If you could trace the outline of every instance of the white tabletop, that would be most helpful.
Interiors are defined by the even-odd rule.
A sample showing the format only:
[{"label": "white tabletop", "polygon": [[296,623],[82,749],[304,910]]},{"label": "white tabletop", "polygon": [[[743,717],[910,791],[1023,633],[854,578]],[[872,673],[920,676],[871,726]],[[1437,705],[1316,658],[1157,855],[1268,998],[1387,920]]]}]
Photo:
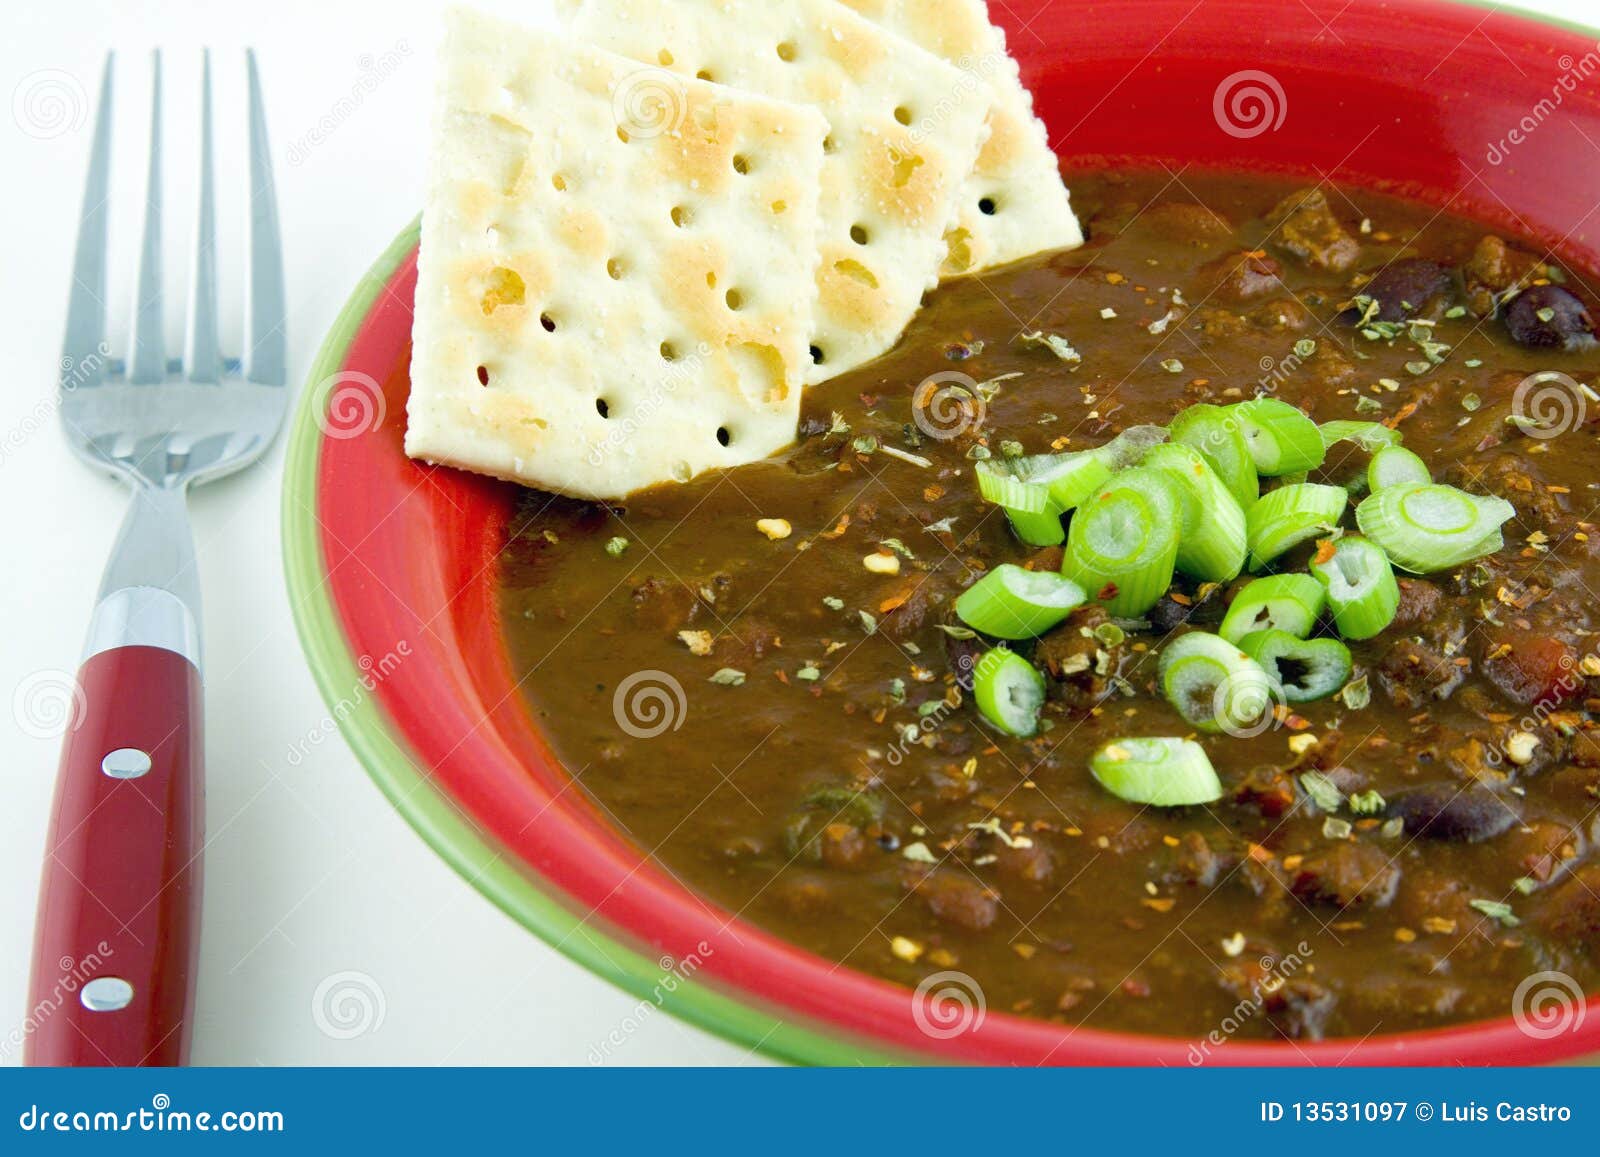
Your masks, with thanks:
[{"label": "white tabletop", "polygon": [[[18,1063],[36,887],[59,742],[35,718],[53,673],[73,671],[101,567],[123,510],[122,493],[72,460],[47,408],[54,385],[93,96],[105,47],[120,47],[114,232],[132,254],[146,126],[146,47],[165,48],[169,206],[192,204],[195,96],[200,45],[213,47],[219,130],[242,124],[239,47],[259,49],[275,151],[289,284],[291,377],[298,380],[351,286],[418,207],[438,5],[427,0],[285,0],[259,7],[186,0],[38,0],[9,6],[0,50],[0,90],[13,94],[12,116],[0,124],[0,254],[0,341],[9,371],[0,399],[0,513],[12,550],[0,571],[5,616],[0,688],[14,710],[0,710],[0,923],[8,949],[0,955],[0,1063]],[[208,797],[202,960],[194,1059],[205,1064],[590,1064],[592,1050],[627,1018],[638,1024],[605,1063],[753,1063],[747,1052],[662,1015],[638,1016],[638,1002],[566,960],[498,911],[434,855],[384,800],[337,737],[323,739],[327,712],[308,675],[289,615],[277,539],[282,443],[248,472],[197,492],[191,505],[205,591]],[[224,293],[240,246],[235,182],[219,187]],[[181,301],[189,229],[175,210],[168,231],[169,301]],[[1525,6],[1592,20],[1594,0],[1545,0]],[[492,0],[482,6],[544,19],[549,0]],[[113,285],[131,286],[131,270],[113,263]],[[239,151],[219,144],[221,173]]]}]

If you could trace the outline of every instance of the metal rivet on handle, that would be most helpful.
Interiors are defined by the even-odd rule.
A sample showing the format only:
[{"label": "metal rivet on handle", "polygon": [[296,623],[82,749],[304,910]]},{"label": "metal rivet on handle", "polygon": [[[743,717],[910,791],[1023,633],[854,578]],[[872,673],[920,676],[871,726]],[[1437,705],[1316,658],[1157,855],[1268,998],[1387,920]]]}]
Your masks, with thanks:
[{"label": "metal rivet on handle", "polygon": [[142,750],[131,748],[121,748],[112,751],[105,756],[101,763],[101,772],[110,777],[120,779],[132,779],[142,777],[151,770],[152,762],[149,755]]},{"label": "metal rivet on handle", "polygon": [[117,977],[98,977],[85,984],[80,993],[80,1001],[86,1009],[97,1012],[121,1010],[130,1003],[134,994],[133,986],[125,980]]}]

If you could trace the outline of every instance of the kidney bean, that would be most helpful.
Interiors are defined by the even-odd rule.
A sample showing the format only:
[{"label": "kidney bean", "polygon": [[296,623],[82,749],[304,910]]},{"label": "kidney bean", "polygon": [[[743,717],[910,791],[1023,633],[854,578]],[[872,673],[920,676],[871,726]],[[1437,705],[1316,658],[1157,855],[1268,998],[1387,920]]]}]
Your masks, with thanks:
[{"label": "kidney bean", "polygon": [[1510,804],[1487,789],[1441,782],[1396,794],[1388,802],[1387,815],[1403,819],[1406,834],[1454,842],[1477,843],[1501,835],[1520,820]]},{"label": "kidney bean", "polygon": [[1524,347],[1573,351],[1595,346],[1594,323],[1586,306],[1574,294],[1559,286],[1547,284],[1533,286],[1516,296],[1505,310],[1504,324],[1511,339]]},{"label": "kidney bean", "polygon": [[[1449,269],[1431,260],[1415,258],[1393,262],[1374,276],[1359,292],[1378,303],[1377,320],[1392,322],[1402,321],[1419,313],[1429,301],[1450,291],[1454,282]],[[1341,315],[1347,322],[1361,320],[1361,310],[1351,309]]]}]

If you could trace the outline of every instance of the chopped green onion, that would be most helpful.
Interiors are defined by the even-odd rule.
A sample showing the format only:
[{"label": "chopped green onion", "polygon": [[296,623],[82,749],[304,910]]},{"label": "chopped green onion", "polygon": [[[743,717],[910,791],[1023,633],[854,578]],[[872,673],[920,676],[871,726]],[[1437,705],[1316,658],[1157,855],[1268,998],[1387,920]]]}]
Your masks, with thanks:
[{"label": "chopped green onion", "polygon": [[1164,696],[1188,724],[1202,731],[1246,735],[1274,706],[1271,681],[1259,665],[1235,645],[1209,633],[1196,631],[1184,634],[1162,649],[1158,670]]},{"label": "chopped green onion", "polygon": [[1044,511],[1032,513],[1003,508],[1008,520],[1017,536],[1023,543],[1032,546],[1049,546],[1061,543],[1066,538],[1061,521],[1061,512],[1053,507]]},{"label": "chopped green onion", "polygon": [[995,648],[985,653],[975,665],[973,675],[973,694],[981,715],[1001,731],[1020,738],[1034,734],[1045,697],[1044,678],[1027,659],[1005,648]]},{"label": "chopped green onion", "polygon": [[1365,538],[1345,536],[1335,542],[1324,543],[1310,568],[1325,587],[1335,626],[1343,638],[1359,640],[1376,636],[1393,621],[1399,605],[1399,588],[1391,566],[1381,547]]},{"label": "chopped green onion", "polygon": [[1386,445],[1399,445],[1403,439],[1400,432],[1375,422],[1354,420],[1334,420],[1320,424],[1319,431],[1325,448],[1330,448],[1339,441],[1352,441],[1371,453]]},{"label": "chopped green onion", "polygon": [[1070,523],[1062,570],[1092,597],[1104,603],[1111,615],[1133,618],[1141,615],[1160,599],[1171,583],[1178,546],[1179,515],[1177,499],[1165,473],[1139,466],[1116,474],[1099,492],[1080,507]]},{"label": "chopped green onion", "polygon": [[1125,801],[1155,806],[1185,806],[1209,803],[1221,798],[1222,786],[1203,748],[1192,740],[1162,737],[1116,739],[1100,747],[1090,758],[1090,769],[1095,779],[1112,794]]},{"label": "chopped green onion", "polygon": [[1241,432],[1237,418],[1221,407],[1208,404],[1197,404],[1184,409],[1174,419],[1170,427],[1172,440],[1192,447],[1203,455],[1243,509],[1248,511],[1259,497],[1259,480],[1255,464]]},{"label": "chopped green onion", "polygon": [[1291,702],[1302,702],[1319,699],[1335,693],[1348,681],[1352,670],[1352,661],[1348,648],[1339,640],[1328,638],[1305,640],[1279,630],[1265,630],[1248,635],[1239,642],[1239,647],[1259,663],[1285,699]]},{"label": "chopped green onion", "polygon": [[1145,466],[1160,471],[1169,479],[1179,505],[1180,523],[1176,569],[1201,581],[1227,582],[1242,571],[1247,551],[1245,513],[1201,453],[1189,445],[1170,443],[1153,447],[1142,460]]},{"label": "chopped green onion", "polygon": [[980,459],[973,464],[980,493],[985,500],[1015,512],[1037,514],[1050,510],[1053,504],[1048,486],[1024,476],[1018,470],[1012,459]]},{"label": "chopped green onion", "polygon": [[1432,481],[1430,473],[1424,461],[1415,453],[1400,446],[1387,446],[1379,449],[1371,458],[1367,473],[1369,490],[1374,492],[1389,486],[1413,483],[1428,483]]},{"label": "chopped green onion", "polygon": [[981,578],[955,600],[954,609],[962,621],[976,630],[997,638],[1012,640],[1035,638],[1060,622],[1075,608],[1086,601],[1085,593],[1077,584],[1052,571],[1031,571],[1012,564],[1002,564]]},{"label": "chopped green onion", "polygon": [[1093,452],[1099,454],[1110,468],[1118,470],[1136,465],[1153,446],[1169,441],[1169,433],[1165,427],[1147,424],[1130,427]]},{"label": "chopped green onion", "polygon": [[1320,533],[1336,528],[1347,504],[1348,496],[1345,488],[1314,483],[1300,483],[1280,487],[1264,495],[1248,512],[1247,521],[1251,569],[1258,570],[1293,546]]},{"label": "chopped green onion", "polygon": [[1247,635],[1262,630],[1280,630],[1302,639],[1309,635],[1325,605],[1326,595],[1323,585],[1309,574],[1292,573],[1262,577],[1249,583],[1235,596],[1217,632],[1223,639],[1236,644]]},{"label": "chopped green onion", "polygon": [[1278,398],[1260,397],[1231,407],[1258,472],[1262,475],[1274,476],[1309,470],[1321,464],[1326,452],[1319,427],[1302,410]]},{"label": "chopped green onion", "polygon": [[1105,457],[1095,449],[1070,453],[1039,455],[1016,459],[1011,465],[1017,475],[1032,485],[1043,486],[1058,512],[1074,508],[1103,484],[1113,472]]},{"label": "chopped green onion", "polygon": [[1432,484],[1402,484],[1378,490],[1360,503],[1355,514],[1360,531],[1381,546],[1393,565],[1420,574],[1448,569],[1502,548],[1500,526],[1516,513],[1510,503],[1499,497],[1473,495],[1451,486]]}]

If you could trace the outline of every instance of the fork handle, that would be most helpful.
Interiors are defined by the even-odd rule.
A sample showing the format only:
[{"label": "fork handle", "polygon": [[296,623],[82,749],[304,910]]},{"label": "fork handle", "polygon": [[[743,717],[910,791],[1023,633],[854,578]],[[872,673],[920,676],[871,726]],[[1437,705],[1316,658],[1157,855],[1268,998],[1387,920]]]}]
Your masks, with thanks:
[{"label": "fork handle", "polygon": [[201,684],[198,669],[183,655],[159,646],[116,647],[89,656],[77,674],[81,698],[63,749],[42,882],[29,1009],[34,1022],[25,1053],[29,1064],[76,1066],[176,1065],[186,1063],[191,1027],[201,891],[202,787]]}]

